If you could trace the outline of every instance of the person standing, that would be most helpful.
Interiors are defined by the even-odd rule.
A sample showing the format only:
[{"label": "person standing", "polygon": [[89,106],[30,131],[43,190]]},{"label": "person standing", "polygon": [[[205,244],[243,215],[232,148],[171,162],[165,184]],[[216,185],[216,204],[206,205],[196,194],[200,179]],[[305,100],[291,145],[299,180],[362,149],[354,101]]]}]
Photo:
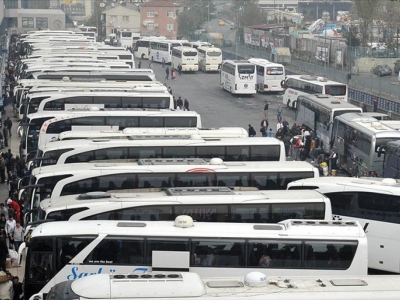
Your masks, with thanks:
[{"label": "person standing", "polygon": [[13,249],[14,245],[14,231],[16,226],[16,222],[12,215],[9,215],[9,219],[6,221],[5,232],[9,240],[9,248],[12,249]]},{"label": "person standing", "polygon": [[373,98],[373,112],[377,112],[378,108],[378,102],[377,98]]},{"label": "person standing", "polygon": [[295,145],[294,144],[295,152],[295,159],[293,159],[297,161],[299,159],[300,151],[300,150],[302,146],[302,142],[300,138],[296,138]]},{"label": "person standing", "polygon": [[178,106],[181,111],[183,107],[183,102],[180,96],[179,97],[177,100],[177,108]]},{"label": "person standing", "polygon": [[317,155],[316,156],[317,152],[316,141],[315,139],[312,139],[310,144],[310,148],[309,155],[311,159],[311,163],[314,163],[315,159]]},{"label": "person standing", "polygon": [[175,70],[171,68],[171,78],[172,80],[176,80],[176,74]]},{"label": "person standing", "polygon": [[19,281],[19,277],[18,276],[14,276],[12,279],[13,283],[13,289],[14,293],[13,300],[20,300],[24,299],[24,295],[23,284]]},{"label": "person standing", "polygon": [[284,134],[283,141],[285,149],[286,158],[289,158],[290,156],[291,137],[289,134],[286,134],[285,136]]},{"label": "person standing", "polygon": [[167,66],[166,70],[165,73],[166,71],[166,75],[165,79],[168,80],[169,80],[169,67]]},{"label": "person standing", "polygon": [[0,159],[0,173],[1,183],[5,183],[6,181],[6,174],[5,176],[6,169],[6,165],[4,157],[1,154]]},{"label": "person standing", "polygon": [[21,222],[16,222],[16,224],[13,235],[14,243],[14,250],[18,252],[18,250],[20,246],[24,240],[24,230],[20,223]]},{"label": "person standing", "polygon": [[3,234],[4,236],[4,231],[1,231],[0,236],[0,267],[3,272],[6,272],[6,261],[8,254],[8,249],[7,247],[5,238],[2,237]]},{"label": "person standing", "polygon": [[187,99],[185,97],[183,105],[185,111],[189,111],[190,110],[189,107],[189,103]]},{"label": "person standing", "polygon": [[253,128],[251,124],[247,125],[249,126],[248,133],[249,137],[253,137],[256,136],[256,132],[254,128]]},{"label": "person standing", "polygon": [[282,130],[284,126],[283,126],[282,122],[278,121],[276,128],[278,132],[279,128],[280,129]]},{"label": "person standing", "polygon": [[329,170],[330,172],[335,169],[336,171],[337,167],[337,162],[336,164],[337,159],[337,155],[335,147],[333,147],[331,151],[331,153],[329,157]]},{"label": "person standing", "polygon": [[162,68],[165,68],[165,59],[163,56],[162,61]]},{"label": "person standing", "polygon": [[170,87],[168,87],[168,91],[172,96],[172,88]]},{"label": "person standing", "polygon": [[268,117],[268,113],[269,105],[267,101],[265,101],[264,112],[264,118],[267,119]]},{"label": "person standing", "polygon": [[180,63],[178,66],[178,72],[180,76],[182,73],[182,66]]},{"label": "person standing", "polygon": [[280,124],[282,121],[282,108],[281,104],[279,104],[277,110],[277,119]]}]

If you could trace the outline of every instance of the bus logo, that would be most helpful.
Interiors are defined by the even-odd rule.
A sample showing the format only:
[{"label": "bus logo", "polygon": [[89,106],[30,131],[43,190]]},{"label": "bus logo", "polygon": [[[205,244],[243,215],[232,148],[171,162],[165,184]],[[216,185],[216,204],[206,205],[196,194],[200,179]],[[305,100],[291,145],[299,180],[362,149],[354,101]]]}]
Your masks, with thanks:
[{"label": "bus logo", "polygon": [[190,169],[185,172],[192,173],[205,173],[216,172],[212,169],[206,168],[192,168],[194,169]]},{"label": "bus logo", "polygon": [[239,78],[243,80],[248,79],[248,80],[252,80],[254,76],[250,74],[239,74]]}]

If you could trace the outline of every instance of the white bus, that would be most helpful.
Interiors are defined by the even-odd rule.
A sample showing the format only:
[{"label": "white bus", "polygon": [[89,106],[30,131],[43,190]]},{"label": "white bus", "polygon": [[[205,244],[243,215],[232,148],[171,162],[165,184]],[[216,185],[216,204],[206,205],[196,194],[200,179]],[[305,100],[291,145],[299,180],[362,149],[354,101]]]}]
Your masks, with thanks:
[{"label": "white bus", "polygon": [[319,139],[319,147],[326,153],[330,153],[334,141],[333,130],[333,124],[335,117],[347,113],[362,113],[362,108],[356,106],[344,101],[328,95],[316,94],[315,95],[299,96],[297,100],[297,105],[295,119],[295,123],[304,125],[308,130],[312,130],[317,138]]},{"label": "white bus", "polygon": [[171,62],[171,67],[174,69],[178,70],[179,65],[181,65],[182,69],[183,72],[196,71],[198,71],[199,67],[199,60],[198,53],[197,49],[191,47],[185,46],[177,46],[179,47],[175,47],[172,49]]},{"label": "white bus", "polygon": [[[202,222],[196,223],[188,216],[180,216],[174,221],[85,221],[84,224],[80,221],[52,222],[39,225],[33,232],[29,240],[25,265],[25,298],[39,292],[48,293],[55,284],[68,280],[74,280],[85,276],[106,273],[126,273],[142,275],[150,271],[173,271],[194,272],[202,276],[218,277],[231,276],[243,276],[252,271],[266,272],[270,276],[313,276],[336,275],[347,276],[367,275],[367,240],[361,226],[356,222],[286,220],[275,224],[235,223],[218,223],[217,231],[215,223]],[[269,268],[261,259],[264,255],[269,257]],[[25,242],[20,248],[24,248]]]},{"label": "white bus", "polygon": [[207,42],[200,41],[197,41],[193,42],[189,42],[189,46],[197,49],[200,47],[212,47],[213,45],[211,43]]},{"label": "white bus", "polygon": [[[48,299],[69,300],[69,299],[84,300],[88,299],[107,300],[113,299],[118,300],[123,295],[127,299],[142,299],[149,298],[156,294],[159,300],[174,299],[186,300],[195,298],[199,300],[246,300],[250,298],[254,300],[295,300],[299,299],[316,300],[337,300],[339,294],[341,299],[364,300],[396,300],[400,298],[400,280],[398,276],[382,275],[352,276],[325,276],[321,279],[320,277],[273,277],[260,272],[251,272],[244,276],[235,277],[229,276],[219,279],[198,276],[198,274],[186,272],[151,272],[143,275],[126,273],[127,274],[100,274],[85,277],[72,281],[64,281],[54,286],[48,294]],[[40,300],[44,299],[42,294],[36,294],[31,299]]]},{"label": "white bus", "polygon": [[339,82],[332,81],[326,78],[306,75],[286,75],[285,87],[286,89],[283,96],[283,105],[289,108],[296,108],[296,103],[298,96],[302,95],[319,94],[325,94],[333,96],[347,102],[348,100],[348,89],[347,85]]},{"label": "white bus", "polygon": [[217,158],[211,159],[209,163],[201,159],[172,159],[142,159],[135,162],[113,163],[99,162],[57,165],[57,167],[49,166],[33,169],[30,177],[21,179],[20,186],[20,200],[22,195],[27,203],[27,207],[34,209],[38,208],[40,203],[43,199],[95,191],[102,191],[126,189],[130,190],[148,188],[166,189],[172,187],[193,187],[214,186],[241,187],[255,187],[261,190],[285,190],[290,182],[301,179],[319,177],[319,170],[306,162],[289,162],[285,161],[277,162],[225,162]]},{"label": "white bus", "polygon": [[166,37],[162,36],[156,37],[158,36],[152,36],[148,37],[143,37],[136,41],[135,45],[134,46],[133,53],[135,58],[144,59],[148,59],[149,57],[149,51],[150,41],[154,40],[155,41],[159,41],[166,40]]},{"label": "white bus", "polygon": [[74,70],[66,71],[62,71],[42,72],[34,73],[26,79],[43,80],[54,80],[58,81],[68,77],[72,81],[84,81],[85,79],[96,80],[122,81],[157,81],[154,72],[150,69],[128,69],[124,70],[114,69],[107,69],[109,70],[97,71]]},{"label": "white bus", "polygon": [[139,33],[133,33],[132,31],[124,29],[125,30],[118,30],[116,35],[117,41],[117,46],[125,47],[126,48],[130,47],[130,49],[133,45],[134,39],[136,40],[141,37]]},{"label": "white bus", "polygon": [[88,107],[109,108],[121,108],[130,109],[135,108],[152,109],[174,109],[174,103],[172,95],[166,91],[162,91],[162,87],[158,93],[157,91],[151,92],[151,87],[149,84],[149,89],[145,88],[141,90],[140,87],[131,89],[115,88],[92,89],[87,87],[84,91],[64,90],[42,93],[28,94],[24,112],[23,106],[19,106],[25,115],[43,111],[63,111],[73,109],[83,109]]},{"label": "white bus", "polygon": [[336,117],[333,126],[334,145],[337,149],[337,153],[339,156],[339,161],[338,166],[354,176],[373,176],[382,177],[383,172],[384,154],[384,150],[388,141],[395,141],[400,139],[400,131],[383,124],[376,119],[362,114],[349,113]]},{"label": "white bus", "polygon": [[121,220],[170,221],[181,215],[189,215],[197,222],[269,223],[276,223],[288,219],[297,219],[332,220],[332,215],[330,199],[317,192],[309,190],[301,191],[233,191],[226,187],[201,187],[199,188],[170,188],[160,192],[152,192],[122,193],[118,192],[100,193],[90,193],[46,199],[41,202],[38,215],[38,221],[45,220],[63,221],[94,220]]},{"label": "white bus", "polygon": [[209,160],[215,157],[221,158],[225,161],[285,161],[285,149],[282,141],[274,138],[257,137],[251,138],[247,137],[243,138],[203,138],[199,135],[195,135],[187,137],[181,136],[146,136],[142,137],[130,135],[128,139],[90,139],[77,141],[75,140],[68,140],[49,143],[44,146],[39,148],[32,167],[36,167],[59,164],[63,164],[94,161],[127,159],[134,160],[152,158],[199,158]]},{"label": "white bus", "polygon": [[257,94],[257,83],[256,70],[255,65],[247,61],[234,60],[226,60],[222,62],[220,74],[220,84],[222,88],[228,91],[233,94]]},{"label": "white bus", "polygon": [[391,272],[400,273],[400,255],[398,250],[400,246],[400,242],[399,238],[400,234],[400,201],[400,189],[398,180],[377,178],[322,177],[315,180],[306,179],[293,182],[288,185],[288,189],[293,190],[306,189],[310,189],[318,191],[329,197],[332,203],[332,209],[335,220],[358,220],[364,228],[368,239],[369,257],[369,268]]},{"label": "white bus", "polygon": [[97,27],[93,26],[81,26],[77,27],[80,29],[81,33],[83,33],[83,35],[88,36],[84,33],[92,33],[91,37],[92,35],[97,41],[98,36],[98,32]]},{"label": "white bus", "polygon": [[166,63],[171,63],[172,57],[172,49],[173,47],[184,46],[188,45],[189,42],[186,40],[161,40],[154,41],[156,40],[152,40],[150,41],[149,50],[149,59],[154,62],[158,62],[162,63],[163,61]]},{"label": "white bus", "polygon": [[202,46],[197,48],[198,52],[199,62],[199,69],[203,71],[204,72],[219,71],[221,67],[222,61],[222,52],[220,48],[214,47]]},{"label": "white bus", "polygon": [[283,92],[285,84],[285,67],[281,64],[271,62],[265,59],[259,58],[250,58],[249,62],[253,63],[256,67],[257,79],[257,90],[260,92]]},{"label": "white bus", "polygon": [[39,143],[39,137],[44,144],[52,140],[56,140],[61,132],[75,130],[121,130],[132,127],[201,127],[201,119],[200,115],[193,111],[148,110],[138,109],[108,109],[88,108],[88,109],[61,111],[45,111],[28,115],[23,131],[22,138],[22,154],[26,155],[32,152],[36,153]]}]

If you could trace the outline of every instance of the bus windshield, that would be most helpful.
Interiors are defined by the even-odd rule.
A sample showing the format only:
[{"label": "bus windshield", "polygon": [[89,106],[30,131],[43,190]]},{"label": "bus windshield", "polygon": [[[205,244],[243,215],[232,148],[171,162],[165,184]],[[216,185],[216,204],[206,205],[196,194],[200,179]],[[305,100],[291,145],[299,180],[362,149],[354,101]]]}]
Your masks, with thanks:
[{"label": "bus windshield", "polygon": [[208,56],[217,57],[222,55],[222,53],[217,51],[208,51],[207,54]]},{"label": "bus windshield", "polygon": [[198,55],[197,52],[187,51],[186,51],[182,53],[184,54],[182,55],[187,56],[193,56],[193,57]]},{"label": "bus windshield", "polygon": [[255,66],[253,65],[239,65],[237,66],[238,70],[238,73],[243,74],[254,74],[255,70]]}]

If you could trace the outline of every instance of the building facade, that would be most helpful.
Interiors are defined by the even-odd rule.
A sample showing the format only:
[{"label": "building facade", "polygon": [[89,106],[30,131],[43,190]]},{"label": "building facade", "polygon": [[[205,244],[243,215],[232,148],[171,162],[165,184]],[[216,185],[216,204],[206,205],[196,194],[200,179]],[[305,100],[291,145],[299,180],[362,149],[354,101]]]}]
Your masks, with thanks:
[{"label": "building facade", "polygon": [[126,3],[123,5],[117,5],[104,10],[103,14],[105,15],[105,22],[106,36],[118,30],[123,30],[125,29],[134,32],[140,32],[141,28],[140,26],[141,14],[137,11],[137,6]]},{"label": "building facade", "polygon": [[170,39],[177,39],[178,27],[177,17],[180,10],[180,5],[167,0],[163,1],[159,0],[153,0],[146,3],[140,4],[140,10],[141,18],[140,31],[142,36],[164,36]]}]

